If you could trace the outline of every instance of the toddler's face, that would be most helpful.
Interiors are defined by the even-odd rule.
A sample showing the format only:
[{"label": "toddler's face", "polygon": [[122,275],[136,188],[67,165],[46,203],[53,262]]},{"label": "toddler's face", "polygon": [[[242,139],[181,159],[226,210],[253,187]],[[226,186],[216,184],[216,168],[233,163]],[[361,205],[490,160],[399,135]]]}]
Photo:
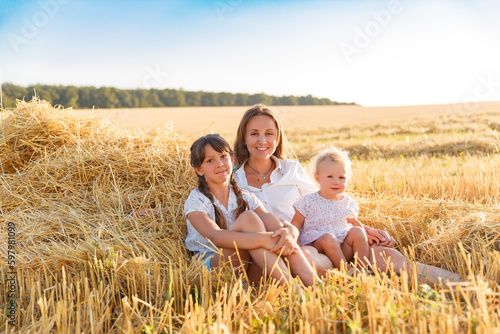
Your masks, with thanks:
[{"label": "toddler's face", "polygon": [[343,193],[346,187],[347,183],[347,172],[345,166],[337,162],[334,162],[330,160],[324,160],[318,165],[317,172],[315,176],[316,181],[320,184],[320,195],[325,198],[330,199],[342,199],[338,196]]}]

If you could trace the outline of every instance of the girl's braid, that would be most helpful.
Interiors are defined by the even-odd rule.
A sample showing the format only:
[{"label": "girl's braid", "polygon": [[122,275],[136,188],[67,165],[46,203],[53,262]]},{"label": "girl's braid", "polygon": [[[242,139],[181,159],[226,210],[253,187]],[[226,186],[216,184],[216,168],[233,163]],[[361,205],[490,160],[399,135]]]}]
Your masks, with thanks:
[{"label": "girl's braid", "polygon": [[212,204],[214,208],[215,214],[215,221],[219,228],[223,229],[227,229],[227,222],[223,214],[220,210],[214,203],[214,198],[210,191],[210,190],[204,176],[202,176],[198,175],[198,188],[201,193],[208,197]]},{"label": "girl's braid", "polygon": [[237,196],[237,202],[238,206],[234,213],[235,220],[236,219],[237,219],[241,213],[242,213],[249,209],[248,203],[244,200],[242,194],[243,196],[242,191],[237,184],[234,177],[234,174],[231,174],[230,179],[230,184],[231,184],[234,191]]}]

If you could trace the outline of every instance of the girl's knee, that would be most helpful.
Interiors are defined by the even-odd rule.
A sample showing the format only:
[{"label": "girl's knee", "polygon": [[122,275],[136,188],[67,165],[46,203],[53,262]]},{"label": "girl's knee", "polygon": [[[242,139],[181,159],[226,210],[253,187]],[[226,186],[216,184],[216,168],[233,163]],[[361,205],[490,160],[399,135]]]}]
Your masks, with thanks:
[{"label": "girl's knee", "polygon": [[266,232],[265,226],[261,218],[253,211],[247,210],[241,214],[236,220],[230,230],[235,230],[247,232]]},{"label": "girl's knee", "polygon": [[259,218],[255,212],[250,210],[246,210],[248,211],[245,211],[239,215],[238,219],[242,218],[243,219],[259,219]]},{"label": "girl's knee", "polygon": [[282,226],[282,223],[274,214],[267,212],[258,217],[264,222],[265,222],[265,225],[269,225],[272,229],[276,229]]}]

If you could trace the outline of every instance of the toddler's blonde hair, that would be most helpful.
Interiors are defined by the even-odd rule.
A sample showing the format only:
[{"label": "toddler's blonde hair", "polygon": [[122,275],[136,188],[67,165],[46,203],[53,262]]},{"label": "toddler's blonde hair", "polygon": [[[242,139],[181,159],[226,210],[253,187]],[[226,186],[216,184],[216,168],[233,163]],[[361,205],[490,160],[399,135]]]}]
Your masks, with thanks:
[{"label": "toddler's blonde hair", "polygon": [[349,157],[349,153],[336,147],[328,147],[319,153],[314,159],[314,173],[317,174],[318,172],[318,168],[321,163],[326,160],[339,163],[346,168],[347,175],[349,178],[352,174],[352,170],[351,167],[352,163]]}]

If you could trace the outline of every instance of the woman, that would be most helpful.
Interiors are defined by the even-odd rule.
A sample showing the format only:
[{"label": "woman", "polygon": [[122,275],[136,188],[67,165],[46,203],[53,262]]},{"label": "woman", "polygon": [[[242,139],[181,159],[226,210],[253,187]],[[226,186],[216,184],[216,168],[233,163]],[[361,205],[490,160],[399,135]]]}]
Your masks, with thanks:
[{"label": "woman", "polygon": [[[294,215],[293,203],[302,196],[319,190],[301,166],[299,162],[285,159],[290,153],[281,123],[277,117],[264,104],[257,104],[248,110],[244,115],[239,126],[234,146],[235,160],[235,179],[240,188],[248,190],[261,200],[266,210],[272,213],[283,222],[284,227],[274,226],[268,230],[278,230],[281,235],[278,245],[283,246],[281,250],[284,254],[291,253],[298,236],[298,230],[289,223]],[[371,246],[371,262],[376,264],[379,269],[385,271],[390,265],[398,272],[407,270],[407,260],[401,253],[391,247],[395,244],[394,240],[387,232],[372,228],[365,231],[375,239]],[[437,283],[441,277],[444,281],[459,281],[458,274],[430,266],[418,264],[419,273],[424,274],[428,283]],[[325,275],[327,269],[333,268],[333,264],[327,256],[319,253],[314,247],[302,247],[303,251],[314,266],[320,276]]]}]

